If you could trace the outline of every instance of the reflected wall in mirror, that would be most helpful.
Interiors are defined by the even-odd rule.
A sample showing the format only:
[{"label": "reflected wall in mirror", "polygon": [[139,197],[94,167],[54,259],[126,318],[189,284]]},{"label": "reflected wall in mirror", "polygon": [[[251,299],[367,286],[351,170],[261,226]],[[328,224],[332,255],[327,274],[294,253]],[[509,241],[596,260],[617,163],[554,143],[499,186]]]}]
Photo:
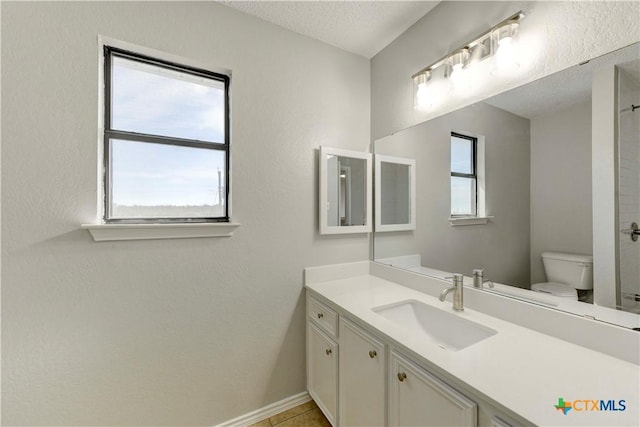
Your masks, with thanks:
[{"label": "reflected wall in mirror", "polygon": [[375,159],[375,228],[376,232],[411,230],[415,229],[416,211],[415,206],[415,177],[416,161],[412,159],[376,154]]},{"label": "reflected wall in mirror", "polygon": [[359,152],[325,147],[320,147],[319,164],[320,175],[319,180],[320,185],[319,216],[321,234],[339,234],[367,232],[371,232],[371,200],[372,184],[371,180],[372,170],[370,153]]},{"label": "reflected wall in mirror", "polygon": [[[419,214],[415,231],[411,233],[376,233],[374,237],[374,260],[441,278],[454,272],[466,275],[465,284],[471,285],[473,269],[484,269],[484,278],[496,282],[496,288],[486,290],[631,327],[640,327],[640,241],[632,241],[631,222],[640,223],[640,110],[631,107],[640,104],[640,43],[627,47],[451,113],[436,118],[375,141],[374,154],[412,158],[421,166],[416,172],[416,207]],[[452,144],[455,135],[477,138],[475,165],[465,166],[473,156],[459,156]],[[451,187],[460,170],[470,177],[473,167],[477,172],[462,190]]]}]

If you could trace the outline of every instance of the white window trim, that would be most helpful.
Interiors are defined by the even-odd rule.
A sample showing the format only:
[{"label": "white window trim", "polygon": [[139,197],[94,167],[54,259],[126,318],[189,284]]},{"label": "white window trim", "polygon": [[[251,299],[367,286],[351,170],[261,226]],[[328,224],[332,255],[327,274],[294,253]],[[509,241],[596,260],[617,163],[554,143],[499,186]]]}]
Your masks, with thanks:
[{"label": "white window trim", "polygon": [[468,217],[450,217],[449,220],[451,226],[479,225],[486,224],[495,217],[491,216],[474,217],[470,216]]},{"label": "white window trim", "polygon": [[136,240],[175,239],[182,238],[230,237],[236,228],[241,225],[237,223],[195,223],[191,224],[183,223],[176,223],[172,224],[82,224],[81,228],[89,231],[95,242],[109,241]]},{"label": "white window trim", "polygon": [[[141,46],[104,36],[98,34],[98,88],[97,165],[97,190],[96,217],[94,222],[82,224],[81,229],[88,230],[95,241],[142,240],[159,239],[222,237],[229,237],[240,224],[231,222],[209,223],[165,223],[133,224],[106,224],[102,221],[104,217],[103,168],[104,108],[104,45],[137,52],[141,54],[171,62],[183,64],[190,67],[206,69],[221,74],[226,74],[231,78],[232,74],[231,70],[213,66],[153,49]],[[231,219],[231,192],[229,192],[229,216]]]}]

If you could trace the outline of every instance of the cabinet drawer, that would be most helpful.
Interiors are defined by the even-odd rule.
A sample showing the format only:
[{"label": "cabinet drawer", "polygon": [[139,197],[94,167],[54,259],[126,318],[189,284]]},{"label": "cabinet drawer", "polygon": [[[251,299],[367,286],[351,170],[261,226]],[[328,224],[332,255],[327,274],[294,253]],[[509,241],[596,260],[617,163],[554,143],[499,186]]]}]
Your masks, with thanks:
[{"label": "cabinet drawer", "polygon": [[312,297],[308,297],[307,311],[310,319],[316,324],[333,337],[337,337],[337,332],[338,314],[328,307]]}]

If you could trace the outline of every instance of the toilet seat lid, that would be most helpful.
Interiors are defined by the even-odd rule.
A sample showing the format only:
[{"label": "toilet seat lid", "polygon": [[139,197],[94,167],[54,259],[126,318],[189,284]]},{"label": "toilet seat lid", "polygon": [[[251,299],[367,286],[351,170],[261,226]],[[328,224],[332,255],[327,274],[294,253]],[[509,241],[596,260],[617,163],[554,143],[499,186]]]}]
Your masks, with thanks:
[{"label": "toilet seat lid", "polygon": [[576,298],[577,294],[576,289],[572,288],[567,285],[554,282],[544,282],[531,285],[531,289],[538,292],[550,294],[554,296],[561,297],[567,297]]}]

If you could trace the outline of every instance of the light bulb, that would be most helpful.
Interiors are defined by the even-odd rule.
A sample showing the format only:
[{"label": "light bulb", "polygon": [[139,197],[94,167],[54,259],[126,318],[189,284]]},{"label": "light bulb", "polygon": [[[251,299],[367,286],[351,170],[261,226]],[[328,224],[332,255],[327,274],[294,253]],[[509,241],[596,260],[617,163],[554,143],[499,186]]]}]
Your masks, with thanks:
[{"label": "light bulb", "polygon": [[452,71],[450,77],[451,82],[456,86],[460,85],[464,82],[464,78],[466,73],[463,67],[463,64],[457,64],[452,67]]},{"label": "light bulb", "polygon": [[467,69],[469,64],[470,52],[468,48],[463,48],[453,53],[447,60],[449,68],[449,73],[448,77],[451,84],[455,90],[461,90],[466,89],[468,82],[466,82],[468,71]]},{"label": "light bulb", "polygon": [[420,83],[418,87],[416,95],[416,100],[417,106],[422,108],[430,106],[430,99],[431,91],[426,83]]},{"label": "light bulb", "polygon": [[519,68],[517,39],[518,29],[518,22],[510,22],[497,29],[492,33],[492,37],[495,48],[495,53],[494,66],[491,72],[492,75],[507,75],[514,72]]},{"label": "light bulb", "polygon": [[436,94],[434,88],[434,83],[430,81],[431,77],[431,73],[428,69],[427,71],[414,77],[414,108],[423,110],[432,108],[435,103]]},{"label": "light bulb", "polygon": [[519,64],[517,60],[517,48],[513,38],[509,37],[500,40],[497,52],[496,53],[496,65],[501,71],[508,72],[513,72],[519,68]]}]

